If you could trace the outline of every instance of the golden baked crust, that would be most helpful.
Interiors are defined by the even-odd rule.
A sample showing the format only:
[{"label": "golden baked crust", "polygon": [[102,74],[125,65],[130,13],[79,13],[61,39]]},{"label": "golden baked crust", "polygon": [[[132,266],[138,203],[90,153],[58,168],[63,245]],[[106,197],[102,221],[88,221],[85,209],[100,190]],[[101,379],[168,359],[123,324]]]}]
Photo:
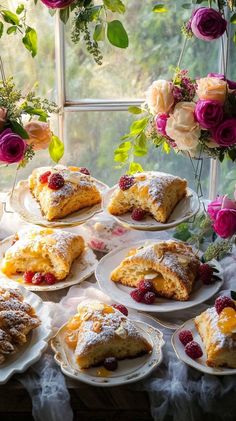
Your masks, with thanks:
[{"label": "golden baked crust", "polygon": [[194,283],[196,279],[200,262],[189,245],[176,241],[171,240],[159,242],[136,249],[132,249],[130,253],[111,274],[111,281],[118,282],[124,285],[136,288],[140,280],[147,279],[151,281],[157,295],[164,297],[182,301],[188,300]]},{"label": "golden baked crust", "polygon": [[[101,195],[94,182],[93,178],[87,175],[85,175],[74,169],[72,170],[68,167],[60,165],[53,167],[43,167],[33,170],[33,171],[29,178],[29,187],[33,196],[34,196],[39,203],[42,212],[46,219],[50,221],[61,218],[86,207],[92,206],[101,202]],[[63,176],[65,183],[63,187],[58,190],[53,190],[48,187],[47,183],[42,184],[39,180],[40,175],[48,171],[52,173],[59,173]]]},{"label": "golden baked crust", "polygon": [[87,368],[98,365],[103,362],[106,357],[115,357],[118,359],[133,358],[148,353],[152,350],[152,346],[147,341],[141,334],[130,320],[119,311],[108,305],[97,302],[90,302],[87,305],[78,305],[78,313],[68,323],[66,327],[66,333],[65,340],[68,346],[74,350],[76,360],[80,368]]},{"label": "golden baked crust", "polygon": [[17,351],[18,346],[24,344],[27,340],[27,336],[32,329],[34,329],[40,325],[40,321],[33,309],[29,304],[25,302],[22,294],[17,290],[0,288],[0,364],[4,363],[7,356]]},{"label": "golden baked crust", "polygon": [[81,255],[85,247],[83,238],[81,236],[61,230],[51,229],[36,229],[21,230],[17,235],[12,245],[6,252],[2,262],[1,268],[2,272],[9,276],[27,271],[47,273],[52,273],[58,281],[63,279],[69,274],[71,266],[74,260]]},{"label": "golden baked crust", "polygon": [[158,222],[165,223],[177,204],[187,193],[187,181],[178,177],[159,172],[148,171],[150,172],[138,173],[133,175],[135,182],[128,190],[121,190],[118,186],[113,194],[109,204],[108,205],[108,211],[113,215],[121,215],[132,210],[134,208],[141,208],[152,215]]},{"label": "golden baked crust", "polygon": [[214,307],[208,309],[195,318],[195,325],[200,335],[204,345],[207,355],[207,365],[214,367],[223,367],[236,368],[236,333],[226,334],[221,332],[218,326],[218,322],[219,316]]}]

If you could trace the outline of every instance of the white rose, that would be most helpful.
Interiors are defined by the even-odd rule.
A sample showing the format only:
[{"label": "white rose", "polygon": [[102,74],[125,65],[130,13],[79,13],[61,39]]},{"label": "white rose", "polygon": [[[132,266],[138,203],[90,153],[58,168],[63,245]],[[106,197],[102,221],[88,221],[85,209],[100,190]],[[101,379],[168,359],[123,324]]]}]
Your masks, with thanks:
[{"label": "white rose", "polygon": [[164,113],[168,113],[172,107],[174,103],[174,99],[172,91],[172,86],[171,82],[164,80],[158,80],[153,82],[151,86],[149,88],[146,94],[146,101],[148,105],[150,110],[153,114]]},{"label": "white rose", "polygon": [[181,150],[189,150],[194,149],[198,146],[201,130],[199,124],[195,121],[194,116],[195,102],[179,102],[175,107],[173,112],[168,119],[166,127],[166,132],[169,137],[174,140],[177,145],[177,148]]}]

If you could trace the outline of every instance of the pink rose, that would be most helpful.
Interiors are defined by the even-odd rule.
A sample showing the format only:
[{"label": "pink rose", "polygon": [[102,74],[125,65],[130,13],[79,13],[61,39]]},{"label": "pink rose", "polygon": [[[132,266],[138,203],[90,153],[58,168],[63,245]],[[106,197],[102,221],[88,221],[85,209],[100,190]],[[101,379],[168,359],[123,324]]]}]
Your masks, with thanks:
[{"label": "pink rose", "polygon": [[164,136],[167,136],[166,131],[166,125],[168,117],[169,117],[167,113],[159,113],[155,118],[156,128],[158,132]]},{"label": "pink rose", "polygon": [[236,144],[236,118],[229,118],[225,120],[221,123],[221,124],[211,130],[211,132],[213,139],[219,146],[228,147]]},{"label": "pink rose", "polygon": [[218,11],[212,8],[204,7],[200,7],[194,11],[190,20],[190,26],[193,33],[196,37],[200,39],[205,41],[209,41],[214,40],[222,36],[225,31],[227,26],[227,22]]},{"label": "pink rose", "polygon": [[215,220],[217,215],[220,210],[221,210],[224,197],[225,196],[218,196],[217,198],[208,205],[207,211],[210,217],[214,222]]},{"label": "pink rose", "polygon": [[224,112],[223,111],[223,107],[221,103],[217,101],[213,100],[199,100],[196,105],[194,113],[195,113],[195,117],[199,123],[202,128],[209,129],[214,127],[218,125],[222,121]]},{"label": "pink rose", "polygon": [[215,231],[220,237],[224,238],[228,238],[235,234],[236,232],[236,210],[234,209],[221,209],[217,214],[213,227]]},{"label": "pink rose", "polygon": [[41,0],[42,4],[43,3],[49,8],[56,9],[54,8],[61,9],[65,8],[67,7],[76,0]]}]

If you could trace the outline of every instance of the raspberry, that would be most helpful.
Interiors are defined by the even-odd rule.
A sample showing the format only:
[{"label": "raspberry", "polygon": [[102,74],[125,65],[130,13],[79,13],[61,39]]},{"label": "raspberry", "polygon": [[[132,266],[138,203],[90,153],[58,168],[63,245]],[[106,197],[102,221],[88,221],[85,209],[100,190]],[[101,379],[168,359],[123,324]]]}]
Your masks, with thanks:
[{"label": "raspberry", "polygon": [[47,273],[44,275],[44,279],[45,281],[48,285],[52,285],[56,283],[56,281],[57,281],[55,276],[51,273]]},{"label": "raspberry", "polygon": [[149,291],[145,293],[143,297],[142,302],[146,304],[153,304],[155,301],[156,296],[154,292]]},{"label": "raspberry", "polygon": [[235,303],[234,302],[230,297],[226,296],[219,296],[215,301],[215,308],[218,314],[220,314],[223,309],[227,307],[232,307],[230,308],[236,309]]},{"label": "raspberry", "polygon": [[125,175],[121,176],[121,177],[119,181],[119,186],[121,190],[127,190],[133,185],[135,181],[134,177],[126,175]]},{"label": "raspberry", "polygon": [[138,302],[141,302],[143,300],[144,294],[140,289],[134,289],[130,294],[133,299]]},{"label": "raspberry", "polygon": [[64,186],[65,182],[65,181],[62,175],[58,173],[53,173],[55,174],[50,175],[48,183],[48,187],[53,190],[58,190]]},{"label": "raspberry", "polygon": [[153,286],[151,282],[147,280],[143,279],[144,280],[139,281],[138,285],[138,289],[142,291],[144,293],[149,292],[153,292]]},{"label": "raspberry", "polygon": [[26,271],[23,276],[23,278],[26,283],[31,283],[32,281],[33,276],[34,278],[35,273],[30,271]]},{"label": "raspberry", "polygon": [[81,167],[79,170],[79,172],[86,175],[90,175],[90,171],[85,167]]},{"label": "raspberry", "polygon": [[143,209],[139,208],[137,208],[133,210],[131,216],[133,220],[139,221],[143,219],[144,219],[144,218],[146,214],[146,213]]},{"label": "raspberry", "polygon": [[39,179],[40,183],[45,184],[48,182],[48,179],[51,174],[51,171],[48,171],[40,175]]},{"label": "raspberry", "polygon": [[184,330],[179,333],[179,339],[184,346],[188,344],[189,342],[193,341],[193,336],[190,330]]},{"label": "raspberry", "polygon": [[120,304],[112,304],[113,307],[118,310],[126,316],[128,316],[128,310],[124,305]]},{"label": "raspberry", "polygon": [[205,284],[208,285],[214,282],[214,278],[212,278],[213,276],[214,270],[210,265],[206,264],[202,264],[199,268],[199,272],[198,272],[200,280]]},{"label": "raspberry", "polygon": [[38,285],[44,282],[44,275],[42,273],[38,272],[36,273],[35,273],[32,279],[32,284],[37,285]]},{"label": "raspberry", "polygon": [[188,356],[193,359],[197,359],[201,357],[203,354],[202,350],[200,346],[197,342],[193,341],[190,341],[185,347],[185,351]]},{"label": "raspberry", "polygon": [[106,369],[110,371],[113,371],[117,369],[118,365],[117,359],[114,357],[108,357],[104,360],[103,364]]}]

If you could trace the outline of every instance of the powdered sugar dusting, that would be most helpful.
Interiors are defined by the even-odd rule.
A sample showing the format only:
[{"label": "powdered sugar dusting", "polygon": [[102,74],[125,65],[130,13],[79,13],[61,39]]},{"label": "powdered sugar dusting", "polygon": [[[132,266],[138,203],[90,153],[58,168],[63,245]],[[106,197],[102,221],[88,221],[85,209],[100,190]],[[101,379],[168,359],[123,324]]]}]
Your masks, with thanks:
[{"label": "powdered sugar dusting", "polygon": [[217,312],[216,311],[215,307],[212,307],[206,310],[207,315],[208,314],[210,322],[213,328],[212,342],[218,345],[219,347],[220,348],[225,347],[229,349],[235,348],[236,350],[236,338],[235,338],[230,334],[226,334],[222,333],[218,326],[218,322],[219,316]]}]

